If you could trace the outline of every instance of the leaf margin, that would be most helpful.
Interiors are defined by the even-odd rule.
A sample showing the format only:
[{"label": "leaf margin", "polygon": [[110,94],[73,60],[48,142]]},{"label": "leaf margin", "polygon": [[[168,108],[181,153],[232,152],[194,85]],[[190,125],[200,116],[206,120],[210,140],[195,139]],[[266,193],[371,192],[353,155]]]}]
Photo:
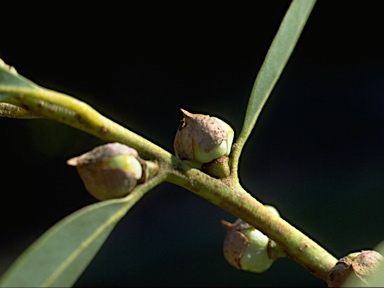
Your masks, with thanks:
[{"label": "leaf margin", "polygon": [[[50,228],[42,235],[20,256],[2,276],[0,280],[0,287],[68,287],[72,286],[94,257],[102,246],[115,226],[125,215],[130,209],[135,204],[149,191],[166,179],[166,174],[164,173],[156,176],[146,183],[139,186],[132,192],[124,198],[115,199],[98,202],[84,207],[65,217]],[[105,225],[98,229],[97,236],[104,232],[104,238],[100,238],[99,241],[89,257],[82,262],[75,272],[66,268],[70,267],[80,257],[75,257],[75,251],[69,255],[71,261],[67,262],[63,262],[58,266],[60,271],[55,272],[49,271],[49,273],[42,278],[44,280],[34,281],[33,277],[38,278],[38,273],[44,274],[47,270],[38,265],[40,256],[51,256],[55,257],[55,255],[50,255],[51,249],[56,250],[60,248],[58,241],[51,247],[45,243],[54,240],[60,231],[81,217],[87,217],[90,213],[104,207],[112,208],[111,218],[106,217]],[[78,247],[87,249],[87,245],[89,241],[80,241]],[[43,259],[52,266],[53,262],[50,261]],[[72,271],[67,273],[68,275],[63,275],[67,271]],[[93,238],[89,236],[87,239]]]}]

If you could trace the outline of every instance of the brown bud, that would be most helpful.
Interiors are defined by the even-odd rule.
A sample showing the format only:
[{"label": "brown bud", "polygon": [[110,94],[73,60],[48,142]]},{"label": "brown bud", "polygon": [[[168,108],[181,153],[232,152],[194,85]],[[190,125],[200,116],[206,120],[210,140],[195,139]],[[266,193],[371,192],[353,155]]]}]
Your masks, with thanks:
[{"label": "brown bud", "polygon": [[345,284],[351,285],[347,283],[355,283],[355,285],[368,285],[366,278],[367,276],[372,274],[376,269],[379,263],[383,260],[383,256],[379,253],[371,250],[365,251],[352,253],[340,259],[328,274],[328,287],[340,287]]},{"label": "brown bud", "polygon": [[[223,249],[225,259],[235,268],[247,271],[261,273],[267,270],[277,258],[284,257],[285,253],[278,244],[271,240],[267,236],[257,229],[256,229],[240,219],[239,219],[232,224],[222,220],[221,222],[226,230],[226,236],[224,240]],[[266,205],[267,208],[271,210],[272,213],[278,215],[278,211],[274,207]]]},{"label": "brown bud", "polygon": [[352,267],[353,269],[358,275],[365,276],[373,273],[377,267],[379,263],[383,260],[383,256],[379,253],[375,251],[369,250],[365,251],[363,251],[357,255],[354,259],[352,263]]},{"label": "brown bud", "polygon": [[236,220],[233,224],[223,220],[221,222],[226,230],[226,236],[224,240],[223,249],[224,257],[228,262],[230,264],[237,269],[241,269],[240,260],[245,248],[249,246],[249,241],[245,235],[241,233],[242,229],[250,228],[251,226],[240,219]]},{"label": "brown bud", "polygon": [[207,163],[222,156],[228,156],[230,152],[234,135],[233,129],[226,123],[218,118],[200,114],[193,114],[183,109],[180,109],[184,117],[180,124],[174,140],[174,147],[176,155],[182,160],[186,160],[194,167],[200,168],[202,163]]},{"label": "brown bud", "polygon": [[142,166],[139,160],[137,151],[125,145],[118,143],[110,143],[98,147],[80,156],[69,159],[66,163],[71,166],[75,166],[88,192],[96,198],[100,200],[105,200],[115,198],[123,197],[133,190],[136,185],[138,180],[142,178]]}]

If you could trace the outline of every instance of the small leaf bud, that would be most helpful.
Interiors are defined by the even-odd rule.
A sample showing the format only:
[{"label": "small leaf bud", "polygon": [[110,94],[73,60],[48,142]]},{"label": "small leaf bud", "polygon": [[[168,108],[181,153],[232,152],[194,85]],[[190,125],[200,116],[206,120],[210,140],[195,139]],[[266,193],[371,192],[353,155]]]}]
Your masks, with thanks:
[{"label": "small leaf bud", "polygon": [[143,176],[142,166],[138,158],[138,154],[136,150],[120,143],[109,143],[98,147],[77,157],[72,158],[67,161],[67,165],[75,166],[88,192],[96,198],[100,200],[104,200],[123,197],[133,190],[139,180]]},{"label": "small leaf bud", "polygon": [[185,162],[195,168],[201,168],[203,163],[207,163],[224,156],[228,156],[230,153],[234,137],[234,131],[229,125],[220,119],[215,117],[211,117],[207,115],[199,114],[193,114],[183,109],[180,109],[184,117],[180,124],[174,140],[174,147],[176,155],[182,160],[185,160]]},{"label": "small leaf bud", "polygon": [[216,159],[215,159],[208,163],[203,164],[202,168],[202,172],[203,171],[208,174],[217,178],[222,179],[229,176],[230,175],[229,158],[228,156],[223,156]]}]

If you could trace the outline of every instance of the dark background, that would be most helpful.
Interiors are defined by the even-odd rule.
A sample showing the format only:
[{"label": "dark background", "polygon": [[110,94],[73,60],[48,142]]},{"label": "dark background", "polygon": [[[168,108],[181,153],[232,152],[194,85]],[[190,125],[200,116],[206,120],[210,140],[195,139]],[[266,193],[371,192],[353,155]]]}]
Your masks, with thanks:
[{"label": "dark background", "polygon": [[[105,115],[172,152],[173,138],[181,116],[178,109],[182,107],[192,112],[216,115],[232,124],[236,133],[240,132],[249,94],[258,70],[290,1],[259,1],[246,4],[222,4],[209,8],[202,4],[187,3],[155,6],[150,2],[141,6],[102,6],[82,11],[77,7],[57,7],[48,13],[29,18],[18,17],[2,23],[4,30],[0,44],[0,56],[7,63],[16,67],[19,73],[39,84],[74,96],[90,104]],[[353,251],[372,248],[384,239],[383,227],[384,121],[384,65],[381,2],[318,1],[289,62],[262,114],[241,158],[240,172],[242,184],[262,202],[276,206],[284,218],[314,239],[339,258]],[[235,270],[222,257],[222,244],[224,232],[219,220],[236,220],[233,216],[184,189],[165,183],[155,189],[141,200],[118,225],[99,253],[78,281],[78,286],[327,286],[290,259],[279,260],[263,275]],[[66,166],[65,161],[105,142],[74,129],[48,120],[17,120],[0,118],[1,182],[2,207],[1,211],[0,274],[41,234],[60,219],[95,200],[85,191],[75,169]]]}]

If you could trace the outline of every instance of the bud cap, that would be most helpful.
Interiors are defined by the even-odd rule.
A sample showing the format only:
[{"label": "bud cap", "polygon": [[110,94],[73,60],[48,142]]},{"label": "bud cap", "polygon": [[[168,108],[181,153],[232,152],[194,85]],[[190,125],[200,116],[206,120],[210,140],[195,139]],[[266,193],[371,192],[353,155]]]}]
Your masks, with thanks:
[{"label": "bud cap", "polygon": [[186,160],[194,166],[201,167],[201,163],[207,163],[222,156],[228,156],[230,153],[232,144],[234,137],[234,131],[230,126],[219,118],[201,114],[194,114],[182,109],[181,110],[184,117],[180,124],[174,140],[174,147],[176,155],[182,160]]},{"label": "bud cap", "polygon": [[110,143],[95,148],[92,150],[77,157],[72,158],[67,161],[67,165],[75,166],[88,192],[96,198],[100,200],[104,200],[123,197],[133,190],[143,173],[142,166],[139,160],[137,151],[125,145],[118,143]]},{"label": "bud cap", "polygon": [[[233,266],[238,269],[254,272],[261,273],[267,270],[271,266],[275,259],[271,258],[268,251],[270,239],[264,234],[240,219],[239,219],[232,224],[222,220],[222,224],[225,228],[227,232],[224,241],[223,250],[225,259]],[[271,212],[279,216],[278,210],[272,206],[265,205]]]}]

